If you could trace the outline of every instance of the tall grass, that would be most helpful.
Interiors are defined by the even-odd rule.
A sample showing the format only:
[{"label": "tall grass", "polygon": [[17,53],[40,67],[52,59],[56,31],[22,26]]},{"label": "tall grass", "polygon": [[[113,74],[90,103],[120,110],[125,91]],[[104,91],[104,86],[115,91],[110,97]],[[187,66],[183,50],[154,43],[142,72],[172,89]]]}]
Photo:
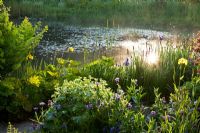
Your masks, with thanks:
[{"label": "tall grass", "polygon": [[[114,66],[114,62],[113,62],[112,58],[105,58],[105,57],[101,59],[91,63],[90,64],[85,66],[82,71],[82,76],[86,76],[90,75],[97,78],[101,78],[107,81],[110,87],[114,89],[115,90],[117,89],[117,85],[115,81],[115,77],[120,79],[119,83],[122,88],[122,89],[126,91],[127,87],[131,85],[131,79],[137,79],[138,83],[137,81],[138,86],[143,86],[146,93],[146,100],[144,101],[150,101],[150,102],[154,100],[152,96],[154,88],[159,88],[159,90],[162,94],[164,96],[169,96],[169,93],[173,92],[173,88],[174,82],[178,83],[179,81],[179,72],[180,74],[178,63],[178,59],[182,58],[183,57],[187,59],[189,57],[188,50],[180,49],[178,49],[168,48],[164,50],[160,49],[159,54],[159,60],[158,64],[148,64],[144,59],[144,57],[138,56],[134,56],[132,59],[132,63],[128,66]],[[192,72],[191,68],[188,65],[186,68],[187,73],[185,73],[185,79],[182,81],[190,80]],[[173,78],[173,77],[175,77],[175,82]]]},{"label": "tall grass", "polygon": [[122,2],[108,1],[101,1],[99,0],[82,2],[74,0],[47,1],[45,0],[41,1],[29,0],[21,0],[15,1],[14,0],[6,2],[12,8],[11,15],[16,18],[26,16],[40,18],[44,18],[50,20],[59,20],[64,21],[70,24],[95,25],[107,26],[106,25],[108,19],[109,25],[112,25],[114,19],[115,26],[140,26],[154,28],[168,27],[169,28],[195,28],[200,27],[199,23],[200,19],[199,12],[200,14],[200,4],[196,3],[178,2],[178,0],[170,1],[143,0],[134,0]]}]

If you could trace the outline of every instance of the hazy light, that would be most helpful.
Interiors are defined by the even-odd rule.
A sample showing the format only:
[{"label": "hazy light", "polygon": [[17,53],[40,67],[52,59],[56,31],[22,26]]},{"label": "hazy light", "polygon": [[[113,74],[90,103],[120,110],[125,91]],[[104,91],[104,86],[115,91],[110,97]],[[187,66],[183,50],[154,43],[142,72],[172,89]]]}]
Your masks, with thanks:
[{"label": "hazy light", "polygon": [[157,54],[154,53],[150,53],[149,56],[148,54],[146,60],[148,64],[156,64],[157,63],[159,59]]}]

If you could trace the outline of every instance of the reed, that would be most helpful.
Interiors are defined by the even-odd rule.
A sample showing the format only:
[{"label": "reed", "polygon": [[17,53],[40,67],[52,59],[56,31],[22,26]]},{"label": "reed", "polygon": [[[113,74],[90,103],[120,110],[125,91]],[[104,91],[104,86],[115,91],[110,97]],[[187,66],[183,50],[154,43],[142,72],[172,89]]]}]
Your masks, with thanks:
[{"label": "reed", "polygon": [[[118,89],[117,88],[117,85],[115,81],[116,77],[120,79],[119,83],[122,88],[122,89],[126,91],[127,87],[131,85],[131,79],[137,79],[138,83],[137,81],[138,86],[143,86],[146,93],[146,100],[144,101],[150,101],[150,102],[154,100],[152,97],[154,88],[159,88],[159,90],[162,94],[164,96],[169,96],[169,94],[174,91],[173,89],[174,83],[178,84],[179,80],[179,77],[180,73],[178,63],[178,59],[183,58],[181,57],[188,59],[189,55],[188,53],[189,53],[187,49],[179,49],[173,50],[175,49],[170,47],[164,50],[163,49],[165,48],[160,48],[159,51],[159,62],[156,64],[150,64],[146,62],[143,56],[136,56],[136,54],[132,54],[135,55],[132,59],[131,64],[128,66],[114,66],[114,63],[112,58],[107,58],[103,57],[103,58],[89,64],[85,65],[85,66],[82,71],[81,69],[82,75],[83,76],[87,76],[91,75],[93,77],[97,78],[101,78],[107,81],[109,86],[114,90]],[[184,83],[185,81],[190,80],[192,75],[192,71],[190,65],[192,64],[189,64],[186,68],[185,78],[183,79],[181,83]],[[174,78],[175,76],[175,80],[174,82]]]}]

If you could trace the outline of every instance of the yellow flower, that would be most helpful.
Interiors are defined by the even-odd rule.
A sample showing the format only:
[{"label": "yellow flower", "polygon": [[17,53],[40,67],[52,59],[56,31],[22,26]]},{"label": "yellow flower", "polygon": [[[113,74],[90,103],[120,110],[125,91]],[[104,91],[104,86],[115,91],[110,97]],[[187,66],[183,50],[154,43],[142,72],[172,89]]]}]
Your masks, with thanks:
[{"label": "yellow flower", "polygon": [[28,79],[28,81],[29,83],[37,87],[39,87],[40,83],[40,81],[39,76],[34,76],[36,75],[32,76]]},{"label": "yellow flower", "polygon": [[74,48],[73,47],[69,47],[68,50],[70,52],[74,52]]},{"label": "yellow flower", "polygon": [[180,58],[178,61],[178,64],[181,65],[183,64],[186,65],[188,64],[188,60],[184,58]]},{"label": "yellow flower", "polygon": [[47,73],[53,77],[58,77],[58,73],[57,72],[47,71]]},{"label": "yellow flower", "polygon": [[64,65],[65,61],[63,58],[57,58],[57,60],[58,64],[63,65]]},{"label": "yellow flower", "polygon": [[29,53],[26,58],[26,60],[33,60],[33,56]]}]

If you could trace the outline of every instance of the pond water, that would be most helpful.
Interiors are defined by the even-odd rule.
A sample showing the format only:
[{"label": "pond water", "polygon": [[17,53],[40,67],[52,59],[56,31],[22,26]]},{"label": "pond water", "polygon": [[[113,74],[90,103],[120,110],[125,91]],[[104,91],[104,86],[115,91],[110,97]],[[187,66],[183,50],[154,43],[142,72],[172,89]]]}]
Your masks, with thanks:
[{"label": "pond water", "polygon": [[[161,46],[166,46],[168,40],[176,36],[168,32],[164,32],[152,30],[137,29],[129,28],[120,28],[86,27],[80,27],[62,25],[60,26],[55,26],[50,26],[48,32],[45,34],[43,39],[39,45],[36,49],[36,54],[39,58],[43,58],[46,60],[55,60],[56,57],[71,58],[76,60],[83,61],[86,54],[88,60],[93,60],[103,55],[107,56],[111,56],[115,58],[118,63],[122,63],[122,61],[126,59],[131,57],[133,52],[142,55],[148,55],[152,56],[152,52],[154,51],[154,56],[157,48]],[[70,53],[66,50],[70,47],[73,47],[75,51],[74,53]]]}]

